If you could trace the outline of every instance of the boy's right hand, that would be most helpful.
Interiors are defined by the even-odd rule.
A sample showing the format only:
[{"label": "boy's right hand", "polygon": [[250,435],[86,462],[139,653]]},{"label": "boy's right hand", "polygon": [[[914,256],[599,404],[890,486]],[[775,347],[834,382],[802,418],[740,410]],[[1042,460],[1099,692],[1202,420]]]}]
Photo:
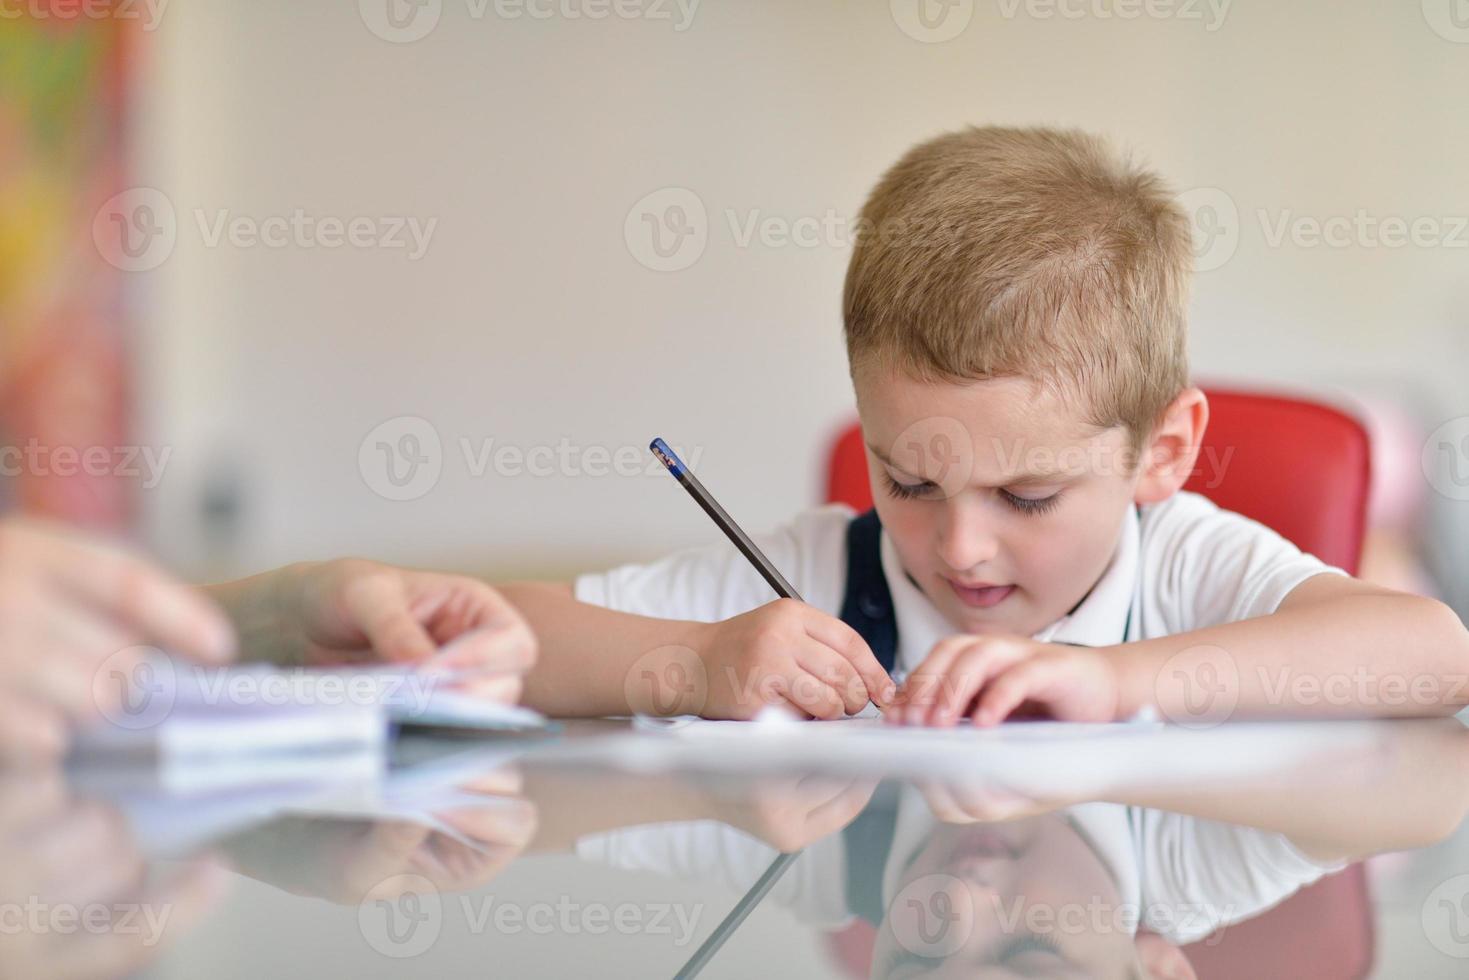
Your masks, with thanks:
[{"label": "boy's right hand", "polygon": [[870,700],[884,708],[895,694],[895,685],[860,635],[845,623],[795,599],[779,599],[747,613],[702,627],[692,646],[703,663],[708,693],[699,713],[708,718],[751,719],[768,704],[793,708],[801,717],[831,719],[860,712]]}]

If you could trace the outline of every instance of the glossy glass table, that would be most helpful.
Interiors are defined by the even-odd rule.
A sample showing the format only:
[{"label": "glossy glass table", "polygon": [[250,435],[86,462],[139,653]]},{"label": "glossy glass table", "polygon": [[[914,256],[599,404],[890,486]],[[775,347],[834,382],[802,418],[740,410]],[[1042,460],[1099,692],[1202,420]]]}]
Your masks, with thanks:
[{"label": "glossy glass table", "polygon": [[1469,801],[1469,729],[1447,721],[1229,724],[1216,727],[1011,725],[992,732],[901,730],[844,722],[765,727],[636,725],[626,720],[567,722],[559,736],[494,742],[404,735],[382,771],[336,764],[184,777],[143,768],[9,773],[0,784],[0,976],[351,977],[1456,977],[1469,976],[1469,838],[1460,827]]}]

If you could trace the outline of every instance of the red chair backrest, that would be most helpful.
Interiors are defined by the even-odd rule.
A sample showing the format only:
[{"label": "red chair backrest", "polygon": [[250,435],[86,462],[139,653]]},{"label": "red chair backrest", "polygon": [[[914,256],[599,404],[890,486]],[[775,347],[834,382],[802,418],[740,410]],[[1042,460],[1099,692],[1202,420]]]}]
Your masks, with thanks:
[{"label": "red chair backrest", "polygon": [[[1370,475],[1369,441],[1365,428],[1355,418],[1327,405],[1280,396],[1205,388],[1211,410],[1196,469],[1184,487],[1274,529],[1302,549],[1355,575],[1365,534]],[[1364,865],[1358,864],[1313,884],[1262,916],[1229,927],[1222,938],[1189,945],[1184,951],[1201,979],[1248,977],[1257,980],[1310,976],[1324,980],[1358,980],[1370,971],[1374,956],[1374,920]],[[873,503],[861,428],[854,424],[840,433],[829,454],[826,498],[865,512]],[[849,963],[871,948],[871,926],[861,924],[831,938],[833,953]]]},{"label": "red chair backrest", "polygon": [[863,436],[860,424],[849,424],[839,433],[830,450],[827,463],[825,500],[829,503],[844,503],[862,514],[872,507],[873,501]]}]

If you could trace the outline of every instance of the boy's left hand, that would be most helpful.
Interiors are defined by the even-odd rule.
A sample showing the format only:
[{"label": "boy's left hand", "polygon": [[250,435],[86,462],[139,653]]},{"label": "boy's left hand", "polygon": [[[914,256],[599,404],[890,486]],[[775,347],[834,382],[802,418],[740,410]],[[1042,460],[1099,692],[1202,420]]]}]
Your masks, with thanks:
[{"label": "boy's left hand", "polygon": [[1120,687],[1116,657],[1103,649],[1046,643],[1016,636],[960,635],[940,641],[905,682],[885,717],[890,721],[903,724],[949,726],[966,717],[983,726],[998,724],[1017,710],[1067,721],[1106,722],[1117,720]]},{"label": "boy's left hand", "polygon": [[537,642],[523,618],[494,588],[474,578],[404,569],[365,560],[347,559],[293,566],[282,570],[285,580],[278,583],[277,604],[297,662],[315,665],[373,662],[410,664],[430,661],[444,670],[462,670],[477,676],[454,685],[458,690],[511,704],[520,696],[523,675],[535,661]]}]

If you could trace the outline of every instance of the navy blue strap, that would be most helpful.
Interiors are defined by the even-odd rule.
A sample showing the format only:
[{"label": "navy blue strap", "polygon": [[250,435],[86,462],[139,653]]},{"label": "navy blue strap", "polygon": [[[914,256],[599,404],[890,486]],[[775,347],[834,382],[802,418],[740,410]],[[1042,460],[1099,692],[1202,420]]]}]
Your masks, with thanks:
[{"label": "navy blue strap", "polygon": [[[861,635],[886,671],[893,672],[899,635],[889,587],[882,567],[880,547],[882,528],[875,509],[852,520],[847,531],[847,578],[840,618]],[[883,919],[882,876],[893,839],[896,815],[895,804],[880,806],[873,802],[843,832],[847,863],[846,898],[850,910],[877,926]]]},{"label": "navy blue strap", "polygon": [[839,617],[860,634],[870,647],[884,669],[891,673],[894,667],[898,641],[897,624],[890,590],[882,568],[880,545],[882,528],[876,510],[871,510],[851,521],[847,531],[847,568],[846,589]]}]

